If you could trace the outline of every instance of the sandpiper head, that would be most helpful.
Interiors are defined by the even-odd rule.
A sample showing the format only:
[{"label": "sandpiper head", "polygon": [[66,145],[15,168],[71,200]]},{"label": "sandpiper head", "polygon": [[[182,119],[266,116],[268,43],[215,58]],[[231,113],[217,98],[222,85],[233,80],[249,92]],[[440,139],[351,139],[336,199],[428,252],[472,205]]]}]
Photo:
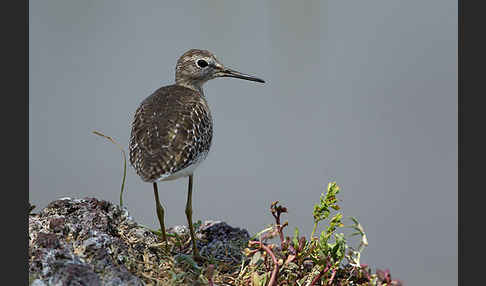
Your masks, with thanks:
[{"label": "sandpiper head", "polygon": [[177,62],[176,69],[176,84],[182,85],[191,88],[200,90],[202,86],[206,81],[219,77],[231,77],[264,83],[262,79],[249,75],[224,67],[216,58],[212,53],[206,50],[192,49],[182,55]]}]

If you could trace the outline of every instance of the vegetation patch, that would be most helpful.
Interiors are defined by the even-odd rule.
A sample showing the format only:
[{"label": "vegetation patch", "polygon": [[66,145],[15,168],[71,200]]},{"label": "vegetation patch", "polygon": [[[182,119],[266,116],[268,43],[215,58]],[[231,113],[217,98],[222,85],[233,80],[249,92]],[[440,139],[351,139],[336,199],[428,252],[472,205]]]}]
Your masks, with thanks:
[{"label": "vegetation patch", "polygon": [[[343,215],[340,211],[337,196],[341,188],[334,182],[328,184],[327,190],[323,192],[318,203],[314,207],[313,212],[314,226],[311,236],[307,238],[301,235],[298,228],[295,228],[293,236],[284,237],[283,229],[288,226],[288,222],[281,223],[281,215],[287,212],[287,208],[274,201],[269,208],[275,221],[268,227],[246,241],[238,240],[231,248],[232,254],[239,249],[244,253],[239,263],[234,259],[219,259],[213,256],[207,257],[205,262],[197,263],[190,255],[190,239],[187,233],[182,235],[171,233],[169,241],[170,248],[187,254],[177,254],[165,260],[165,264],[153,279],[162,285],[250,285],[254,286],[275,285],[375,285],[379,286],[402,285],[401,281],[392,279],[389,270],[378,270],[374,274],[368,266],[360,263],[361,253],[368,244],[367,238],[363,228],[356,218],[349,217],[350,224],[345,226]],[[348,245],[349,238],[354,236],[359,237],[359,244],[355,247]],[[346,229],[352,232],[345,236]],[[196,233],[201,233],[199,228]]]}]

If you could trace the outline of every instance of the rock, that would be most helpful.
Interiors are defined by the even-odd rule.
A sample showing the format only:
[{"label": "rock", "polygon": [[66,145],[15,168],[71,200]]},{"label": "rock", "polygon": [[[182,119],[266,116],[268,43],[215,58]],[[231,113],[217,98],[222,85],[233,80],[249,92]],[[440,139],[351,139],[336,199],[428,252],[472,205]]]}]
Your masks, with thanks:
[{"label": "rock", "polygon": [[[154,276],[160,275],[158,264],[168,258],[162,249],[159,237],[133,220],[127,210],[109,202],[92,198],[78,199],[64,198],[52,202],[40,212],[29,215],[29,280],[31,285],[141,285],[154,283]],[[246,246],[249,236],[247,231],[232,227],[221,221],[206,221],[199,228],[196,234],[198,238],[197,244],[201,254],[223,261],[240,263],[241,259],[241,250]],[[182,236],[188,236],[187,226],[176,226],[167,230]],[[185,249],[186,253],[190,253],[190,249]]]},{"label": "rock", "polygon": [[247,230],[233,227],[221,221],[205,221],[199,229],[201,240],[197,240],[197,246],[202,256],[213,257],[218,260],[227,262],[236,263],[241,262],[242,254],[241,250],[246,246],[250,237]]},{"label": "rock", "polygon": [[[136,255],[124,238],[128,238],[136,225],[129,216],[127,211],[109,203],[92,198],[80,200],[66,198],[51,202],[48,206],[39,213],[29,216],[29,275],[37,278],[30,285],[68,285],[143,285],[141,279],[132,274],[118,258],[131,255]],[[157,237],[153,236],[141,242],[147,244],[154,244]]]}]

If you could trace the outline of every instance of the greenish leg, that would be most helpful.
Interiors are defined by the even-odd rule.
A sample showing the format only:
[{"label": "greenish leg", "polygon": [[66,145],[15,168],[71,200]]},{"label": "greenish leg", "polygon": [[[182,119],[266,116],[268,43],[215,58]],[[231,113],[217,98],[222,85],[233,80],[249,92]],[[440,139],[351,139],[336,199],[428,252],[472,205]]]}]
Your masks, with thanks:
[{"label": "greenish leg", "polygon": [[188,190],[188,194],[186,208],[185,212],[187,217],[190,233],[191,238],[193,246],[193,256],[195,256],[199,257],[199,254],[196,245],[196,238],[194,232],[192,220],[192,193],[193,179],[193,175],[190,175],[189,177]]},{"label": "greenish leg", "polygon": [[157,214],[161,229],[162,237],[163,240],[166,244],[167,246],[167,241],[165,229],[164,218],[164,210],[161,204],[160,203],[158,194],[158,190],[156,182],[154,182],[153,185],[154,189],[154,193],[156,202],[156,208]]}]

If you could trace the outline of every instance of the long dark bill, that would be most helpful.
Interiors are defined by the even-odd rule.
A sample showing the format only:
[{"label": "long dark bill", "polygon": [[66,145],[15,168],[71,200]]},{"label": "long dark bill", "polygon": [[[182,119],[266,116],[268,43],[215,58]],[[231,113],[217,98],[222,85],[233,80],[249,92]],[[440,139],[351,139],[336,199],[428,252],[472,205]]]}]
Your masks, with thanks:
[{"label": "long dark bill", "polygon": [[242,79],[252,81],[263,83],[265,83],[265,81],[264,80],[257,77],[246,74],[241,73],[237,71],[231,69],[225,68],[225,69],[221,71],[219,76],[222,77],[230,77]]}]

